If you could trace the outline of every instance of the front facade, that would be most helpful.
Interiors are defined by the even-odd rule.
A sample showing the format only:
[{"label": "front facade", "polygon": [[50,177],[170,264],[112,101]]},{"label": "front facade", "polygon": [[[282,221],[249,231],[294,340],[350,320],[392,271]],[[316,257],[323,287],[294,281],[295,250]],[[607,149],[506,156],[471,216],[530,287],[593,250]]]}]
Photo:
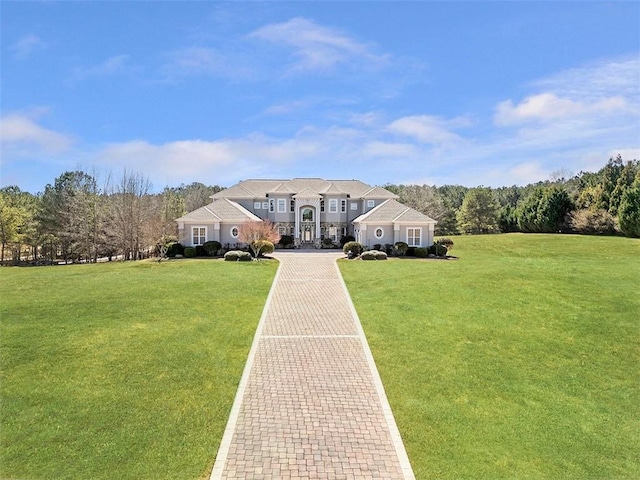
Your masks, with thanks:
[{"label": "front facade", "polygon": [[180,241],[184,245],[195,246],[214,239],[224,245],[234,245],[238,243],[238,230],[245,222],[269,220],[277,225],[280,234],[293,237],[296,246],[320,246],[325,238],[337,244],[343,236],[352,235],[365,246],[392,244],[402,241],[412,246],[428,246],[432,244],[435,221],[427,216],[398,202],[396,195],[381,187],[372,187],[357,180],[326,180],[318,178],[297,178],[290,180],[246,180],[213,195],[211,203],[177,219]]}]

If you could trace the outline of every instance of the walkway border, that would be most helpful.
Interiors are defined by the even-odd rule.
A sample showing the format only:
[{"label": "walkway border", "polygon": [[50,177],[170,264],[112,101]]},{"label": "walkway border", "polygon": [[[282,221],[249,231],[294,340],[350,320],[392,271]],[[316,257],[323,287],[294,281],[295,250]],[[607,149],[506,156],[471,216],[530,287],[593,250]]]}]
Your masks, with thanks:
[{"label": "walkway border", "polygon": [[277,283],[278,278],[282,269],[283,263],[278,260],[279,265],[275,275],[256,330],[245,366],[223,435],[216,457],[210,477],[210,480],[222,480],[222,476],[232,440],[234,435],[244,396],[259,345],[261,336]]},{"label": "walkway border", "polygon": [[365,355],[373,380],[383,411],[383,412],[402,471],[403,475],[406,480],[414,480],[415,476],[406,451],[403,441],[390,405],[380,376],[363,328],[358,314],[353,303],[352,299],[340,270],[336,258],[334,265],[337,271],[340,282],[345,292],[347,299],[364,351]]}]

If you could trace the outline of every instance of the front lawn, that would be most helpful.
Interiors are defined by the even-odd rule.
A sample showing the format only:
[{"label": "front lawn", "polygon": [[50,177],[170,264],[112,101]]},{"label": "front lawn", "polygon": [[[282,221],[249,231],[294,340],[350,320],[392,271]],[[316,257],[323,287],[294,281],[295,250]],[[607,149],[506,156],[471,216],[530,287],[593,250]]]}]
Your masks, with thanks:
[{"label": "front lawn", "polygon": [[276,262],[231,263],[213,260],[174,260],[162,263],[142,262],[31,268],[0,268],[1,378],[2,407],[0,411],[1,440],[0,477],[28,479],[191,479],[208,478],[262,309],[276,269]]},{"label": "front lawn", "polygon": [[640,479],[640,240],[625,238],[518,234],[508,235],[454,237],[457,260],[340,261],[340,267],[363,324],[412,463],[418,479],[490,479],[535,478],[578,479]]}]

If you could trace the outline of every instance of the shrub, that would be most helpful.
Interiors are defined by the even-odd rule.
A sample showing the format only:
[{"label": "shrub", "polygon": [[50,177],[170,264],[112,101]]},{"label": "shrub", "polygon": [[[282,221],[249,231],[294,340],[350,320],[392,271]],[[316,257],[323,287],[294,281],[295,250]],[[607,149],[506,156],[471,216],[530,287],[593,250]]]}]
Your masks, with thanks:
[{"label": "shrub", "polygon": [[587,234],[605,235],[615,233],[616,227],[615,218],[607,211],[603,209],[583,209],[575,211],[570,214],[570,225],[573,230],[580,233]]},{"label": "shrub", "polygon": [[207,252],[205,250],[202,245],[198,245],[196,246],[195,247],[195,256],[201,257],[202,256],[207,256]]},{"label": "shrub", "polygon": [[375,251],[374,255],[376,260],[387,260],[387,255],[385,252],[381,251]]},{"label": "shrub", "polygon": [[428,256],[428,252],[429,253],[427,248],[420,247],[416,247],[418,248],[415,248],[415,256],[418,258],[425,258]]},{"label": "shrub", "polygon": [[454,243],[452,239],[445,237],[438,239],[435,243],[439,245],[446,247],[447,251],[447,252],[451,250],[452,250]]},{"label": "shrub", "polygon": [[398,256],[402,256],[406,255],[408,248],[409,248],[407,243],[403,242],[396,242],[394,246],[395,252],[396,252]]},{"label": "shrub", "polygon": [[196,257],[196,248],[192,247],[188,247],[184,248],[184,256],[188,258],[191,258]]},{"label": "shrub", "polygon": [[333,245],[333,239],[329,237],[325,237],[324,239],[323,237],[322,243],[325,248],[331,248]]},{"label": "shrub", "polygon": [[351,257],[360,255],[363,252],[364,248],[360,243],[354,241],[350,241],[350,242],[345,243],[343,247],[343,252]]},{"label": "shrub", "polygon": [[415,251],[416,247],[408,247],[406,251],[405,256],[414,257],[415,255]]},{"label": "shrub", "polygon": [[238,261],[251,261],[253,257],[252,257],[251,253],[247,252],[239,252],[238,259]]},{"label": "shrub", "polygon": [[354,242],[356,238],[351,235],[344,235],[346,236],[342,236],[340,242],[341,247],[344,248],[345,245],[350,242]]},{"label": "shrub", "polygon": [[208,256],[216,256],[220,250],[222,246],[220,242],[216,241],[207,241],[202,246],[204,250]]},{"label": "shrub", "polygon": [[275,249],[275,247],[273,243],[267,240],[259,240],[253,243],[254,250],[257,253],[259,258],[263,255],[273,253]]},{"label": "shrub", "polygon": [[443,245],[437,244],[432,244],[428,249],[428,253],[437,256],[445,256],[447,252],[447,248]]},{"label": "shrub", "polygon": [[237,261],[240,253],[243,253],[235,250],[231,250],[224,254],[224,260],[227,261]]},{"label": "shrub", "polygon": [[374,244],[373,246],[373,250],[381,251],[382,249],[382,248],[381,244]]},{"label": "shrub", "polygon": [[366,251],[361,254],[360,258],[363,260],[375,260],[375,251],[373,250],[369,251]]},{"label": "shrub", "polygon": [[284,248],[289,248],[293,246],[294,244],[294,237],[290,235],[282,235],[280,238],[279,245],[280,245]]},{"label": "shrub", "polygon": [[184,255],[184,253],[185,247],[181,244],[177,242],[173,242],[168,245],[168,248],[166,254],[169,257],[174,257],[177,255]]}]

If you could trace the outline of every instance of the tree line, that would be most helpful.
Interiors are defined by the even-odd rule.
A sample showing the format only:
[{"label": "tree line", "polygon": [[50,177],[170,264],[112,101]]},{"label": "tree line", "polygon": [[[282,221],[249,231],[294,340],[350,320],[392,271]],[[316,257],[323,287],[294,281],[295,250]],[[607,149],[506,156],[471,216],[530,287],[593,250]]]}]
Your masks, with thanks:
[{"label": "tree line", "polygon": [[[96,175],[81,171],[65,172],[38,194],[21,191],[17,185],[0,189],[0,261],[65,262],[94,262],[101,258],[140,259],[152,254],[155,247],[177,238],[175,219],[210,202],[210,196],[224,188],[196,183],[165,188],[161,193],[153,193],[150,181],[144,174],[124,170],[120,176],[108,175],[101,183]],[[588,234],[622,234],[632,237],[640,237],[640,164],[639,160],[625,161],[618,155],[597,172],[581,172],[574,176],[555,174],[551,180],[527,185],[495,188],[483,187],[470,188],[458,185],[383,185],[399,196],[399,201],[437,220],[436,234],[445,235],[508,232],[568,232]]]},{"label": "tree line", "polygon": [[482,187],[470,188],[458,185],[431,186],[427,185],[385,185],[385,187],[399,196],[399,201],[437,220],[436,235],[477,234],[505,232],[572,233],[610,235],[621,234],[631,237],[640,237],[640,164],[638,160],[624,161],[619,154],[615,159],[611,158],[597,173],[581,172],[574,177],[558,172],[549,180],[523,186],[514,186],[495,188]]},{"label": "tree line", "polygon": [[0,261],[50,263],[61,260],[65,262],[95,262],[100,258],[134,260],[150,256],[156,246],[176,239],[177,231],[175,219],[210,202],[211,195],[223,189],[219,186],[206,186],[200,183],[165,188],[161,193],[152,193],[152,184],[144,174],[125,170],[119,177],[109,175],[101,184],[96,176],[79,170],[65,172],[45,187],[44,192],[35,195],[21,190],[17,185],[0,189]]}]

